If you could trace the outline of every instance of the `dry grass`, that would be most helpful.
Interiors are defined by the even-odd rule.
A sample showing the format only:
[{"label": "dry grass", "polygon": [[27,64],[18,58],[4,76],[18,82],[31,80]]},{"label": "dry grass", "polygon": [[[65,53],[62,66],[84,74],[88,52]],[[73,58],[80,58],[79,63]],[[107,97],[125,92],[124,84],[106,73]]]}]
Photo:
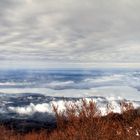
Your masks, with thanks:
[{"label": "dry grass", "polygon": [[39,132],[31,132],[27,134],[21,135],[23,134],[17,134],[11,130],[4,129],[6,128],[2,126],[0,128],[0,140],[140,140],[140,111],[139,109],[135,110],[134,109],[132,105],[124,102],[121,103],[122,114],[112,113],[113,112],[110,113],[106,116],[102,117],[100,116],[100,112],[97,108],[95,103],[91,102],[87,103],[87,102],[83,100],[83,102],[81,106],[73,105],[65,107],[68,108],[63,112],[58,112],[57,108],[55,107],[54,106],[54,111],[56,115],[57,121],[57,128],[51,132],[47,133],[47,131],[43,130]]}]

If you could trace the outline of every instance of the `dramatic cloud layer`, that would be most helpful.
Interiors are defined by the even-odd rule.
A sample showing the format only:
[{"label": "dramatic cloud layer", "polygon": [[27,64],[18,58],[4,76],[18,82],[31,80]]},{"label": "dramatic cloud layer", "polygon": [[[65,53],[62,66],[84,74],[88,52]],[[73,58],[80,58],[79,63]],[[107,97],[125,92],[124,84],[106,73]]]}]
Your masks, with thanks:
[{"label": "dramatic cloud layer", "polygon": [[140,61],[140,32],[139,28],[140,22],[140,0],[68,0],[0,0],[0,64],[4,66],[13,65],[13,67],[17,66],[34,66],[38,67],[43,66],[49,67],[54,63],[59,66],[59,64],[65,64],[61,67],[68,67],[65,65],[72,64],[89,64],[96,63],[100,64],[105,63],[117,64],[115,63],[133,63],[138,64]]}]

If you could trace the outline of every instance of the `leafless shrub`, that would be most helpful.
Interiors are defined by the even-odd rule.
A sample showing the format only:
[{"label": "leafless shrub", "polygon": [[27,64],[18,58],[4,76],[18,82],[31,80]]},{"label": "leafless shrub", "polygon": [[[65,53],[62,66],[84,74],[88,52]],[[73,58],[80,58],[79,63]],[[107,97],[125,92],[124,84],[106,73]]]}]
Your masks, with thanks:
[{"label": "leafless shrub", "polygon": [[27,134],[22,135],[7,129],[1,125],[0,130],[0,139],[3,140],[113,140],[140,140],[140,117],[139,110],[135,110],[132,105],[123,101],[121,104],[122,113],[120,114],[111,112],[107,115],[106,116],[102,116],[101,117],[100,112],[97,108],[96,104],[92,101],[88,102],[84,100],[83,100],[81,105],[80,106],[75,104],[71,105],[66,105],[66,110],[62,112],[59,112],[57,107],[54,106],[54,111],[56,116],[57,122],[57,128],[51,132],[47,132],[46,130],[43,130],[39,132],[31,132]]}]

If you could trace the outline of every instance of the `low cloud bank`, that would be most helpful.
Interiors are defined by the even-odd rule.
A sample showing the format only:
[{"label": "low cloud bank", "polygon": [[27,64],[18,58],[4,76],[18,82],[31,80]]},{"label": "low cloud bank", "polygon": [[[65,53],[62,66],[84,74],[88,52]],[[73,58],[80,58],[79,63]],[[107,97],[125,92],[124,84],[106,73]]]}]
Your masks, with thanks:
[{"label": "low cloud bank", "polygon": [[[29,105],[25,106],[16,106],[18,107],[9,106],[8,109],[11,112],[16,113],[20,115],[32,115],[36,113],[48,113],[52,115],[54,115],[53,108],[53,106],[58,107],[58,111],[64,111],[66,109],[66,105],[69,106],[73,105],[75,104],[79,106],[81,105],[83,100],[81,99],[80,99],[76,101],[66,101],[62,100],[56,101],[52,101],[48,103],[42,103],[38,104],[30,103]],[[111,98],[85,98],[85,99],[87,102],[92,101],[96,103],[98,108],[100,112],[101,110],[101,115],[107,115],[108,111],[108,107],[110,111],[117,113],[121,113],[121,108],[120,104],[122,100],[116,100],[112,97],[113,98],[109,97]],[[134,108],[136,108],[140,106],[140,103],[138,102],[134,102],[126,101],[133,104]]]}]

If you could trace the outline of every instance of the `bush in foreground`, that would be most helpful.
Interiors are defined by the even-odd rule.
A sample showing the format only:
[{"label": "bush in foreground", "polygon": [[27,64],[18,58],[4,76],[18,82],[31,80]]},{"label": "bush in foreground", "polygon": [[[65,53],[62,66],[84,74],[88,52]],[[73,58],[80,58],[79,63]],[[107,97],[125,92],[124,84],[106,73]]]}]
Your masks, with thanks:
[{"label": "bush in foreground", "polygon": [[75,104],[73,105],[66,105],[66,110],[62,112],[58,112],[57,107],[54,107],[54,111],[56,116],[57,122],[57,128],[50,132],[47,132],[47,130],[42,130],[39,132],[31,132],[27,134],[17,134],[14,131],[5,129],[5,127],[1,126],[0,129],[0,140],[113,140],[140,140],[140,110],[138,109],[134,109],[132,105],[132,104],[127,103],[123,102],[121,103],[121,107],[122,113],[120,114],[111,112],[107,115],[106,116],[102,116],[101,117],[100,112],[97,108],[95,103],[91,101],[87,103],[84,99],[81,106],[79,106]]}]

